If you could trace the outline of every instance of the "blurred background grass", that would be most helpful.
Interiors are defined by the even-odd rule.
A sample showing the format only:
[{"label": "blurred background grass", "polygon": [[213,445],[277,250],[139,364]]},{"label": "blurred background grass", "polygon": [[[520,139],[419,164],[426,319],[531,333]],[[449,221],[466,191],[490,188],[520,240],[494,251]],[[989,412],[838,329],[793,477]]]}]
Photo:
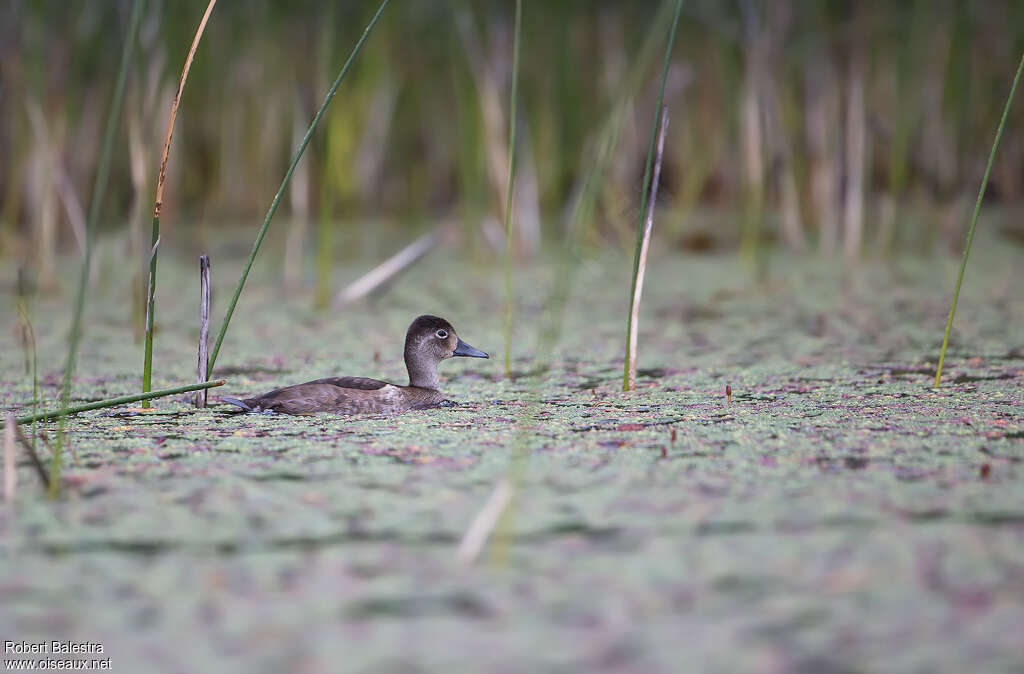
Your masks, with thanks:
[{"label": "blurred background grass", "polygon": [[[1024,4],[1013,0],[873,2],[798,0],[691,0],[685,3],[665,96],[672,115],[659,195],[658,236],[679,248],[757,251],[776,244],[804,254],[866,256],[958,250],[996,124],[1024,41]],[[280,255],[285,283],[302,284],[309,258],[332,263],[338,228],[352,228],[341,253],[376,258],[391,251],[373,243],[380,225],[408,240],[439,222],[451,223],[457,245],[473,255],[500,255],[507,172],[507,119],[514,3],[488,0],[418,0],[391,5],[346,80],[298,169],[275,227],[287,231]],[[671,2],[565,1],[524,4],[514,225],[516,253],[525,258],[556,242],[630,250],[636,226],[643,165]],[[217,5],[195,61],[179,114],[164,201],[164,232],[174,240],[176,227],[207,229],[242,223],[254,231],[330,81],[378,3],[252,0]],[[131,4],[128,0],[81,3],[11,0],[0,5],[0,256],[14,259],[43,290],[55,287],[58,255],[81,247],[88,190]],[[123,234],[127,253],[144,265],[157,166],[171,98],[205,0],[149,2],[132,71],[101,230]],[[1024,195],[1024,105],[1012,110],[988,188],[987,200],[1014,206]]]}]

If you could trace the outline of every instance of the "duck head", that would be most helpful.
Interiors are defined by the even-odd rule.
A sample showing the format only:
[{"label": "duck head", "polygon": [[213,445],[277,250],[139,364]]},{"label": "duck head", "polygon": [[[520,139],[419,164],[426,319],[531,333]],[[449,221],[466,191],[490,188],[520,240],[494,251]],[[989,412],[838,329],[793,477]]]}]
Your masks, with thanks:
[{"label": "duck head", "polygon": [[452,325],[445,319],[430,315],[421,315],[414,320],[407,331],[404,353],[405,362],[408,370],[411,386],[434,389],[438,389],[439,385],[437,366],[442,360],[455,356],[489,358],[488,354],[466,343],[458,337]]}]

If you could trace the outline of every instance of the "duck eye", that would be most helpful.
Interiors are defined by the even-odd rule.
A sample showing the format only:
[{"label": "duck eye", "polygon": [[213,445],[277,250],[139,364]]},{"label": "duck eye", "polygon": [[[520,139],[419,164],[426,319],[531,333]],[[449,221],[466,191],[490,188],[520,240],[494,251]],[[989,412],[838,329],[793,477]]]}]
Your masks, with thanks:
[{"label": "duck eye", "polygon": [[445,339],[449,336],[448,335],[447,331],[443,329],[439,329],[435,334],[437,338],[441,339]]}]

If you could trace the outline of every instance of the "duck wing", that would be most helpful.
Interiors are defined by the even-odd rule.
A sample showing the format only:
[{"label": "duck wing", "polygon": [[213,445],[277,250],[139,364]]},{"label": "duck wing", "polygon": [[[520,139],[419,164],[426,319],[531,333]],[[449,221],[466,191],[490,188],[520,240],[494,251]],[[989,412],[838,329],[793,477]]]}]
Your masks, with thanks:
[{"label": "duck wing", "polygon": [[322,379],[277,389],[263,395],[243,401],[253,411],[260,412],[269,411],[294,415],[309,415],[323,412],[344,413],[367,413],[392,411],[400,401],[399,387],[378,380],[355,377],[342,377]]},{"label": "duck wing", "polygon": [[324,378],[308,382],[306,384],[319,385],[323,384],[343,388],[363,390],[378,390],[388,385],[388,383],[383,381],[370,378],[360,377],[335,377],[331,378]]}]

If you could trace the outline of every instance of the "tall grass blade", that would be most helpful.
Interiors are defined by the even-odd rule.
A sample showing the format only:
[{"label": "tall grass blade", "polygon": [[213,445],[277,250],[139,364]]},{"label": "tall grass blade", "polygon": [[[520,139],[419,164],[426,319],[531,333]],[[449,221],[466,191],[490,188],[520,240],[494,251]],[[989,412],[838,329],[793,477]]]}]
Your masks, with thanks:
[{"label": "tall grass blade", "polygon": [[218,354],[235,308],[259,249],[282,197],[290,182],[296,167],[311,139],[316,128],[358,53],[372,31],[390,0],[383,0],[353,49],[327,94],[321,106],[314,117],[301,143],[297,149],[280,187],[273,199],[261,227],[228,307],[209,360],[208,377],[212,374]]},{"label": "tall grass blade", "polygon": [[[158,247],[160,240],[160,218],[169,152],[178,108],[198,44],[203,34],[210,15],[217,0],[209,0],[206,10],[197,29],[185,61],[179,82],[179,86],[172,102],[169,120],[158,175],[152,225],[151,248],[147,289],[143,382],[142,391],[147,392],[151,390],[152,376],[153,330],[155,303],[155,291]],[[148,400],[142,406],[149,407]]]},{"label": "tall grass blade", "polygon": [[946,325],[934,382],[935,389],[940,386],[943,365],[962,283],[980,209],[994,159],[1017,86],[1024,68],[1024,52],[1021,57],[997,130],[983,177],[967,234],[961,261]]},{"label": "tall grass blade", "polygon": [[[649,144],[643,181],[640,217],[638,228],[630,296],[631,300],[635,296],[647,213],[652,169],[654,158],[656,140],[659,134],[660,120],[663,110],[664,93],[683,0],[677,0],[665,54],[657,104]],[[632,310],[629,311],[627,322],[626,351],[627,356],[624,360],[623,391],[630,391],[630,360],[628,356],[633,350],[632,335],[634,331]]]},{"label": "tall grass blade", "polygon": [[506,194],[505,221],[505,304],[505,377],[511,376],[511,340],[513,309],[512,286],[512,210],[516,163],[516,115],[521,29],[522,0],[516,0],[511,90],[509,102],[508,163],[508,186]]},{"label": "tall grass blade", "polygon": [[[106,192],[115,135],[119,125],[130,58],[144,11],[146,0],[135,0],[132,7],[115,86],[111,99],[86,224],[86,240],[85,253],[77,288],[69,337],[68,352],[60,398],[61,408],[67,408],[70,397],[72,381],[76,365],[77,355],[82,329],[82,321],[93,252],[93,244],[103,198]],[[52,459],[51,476],[49,492],[51,497],[56,497],[59,490],[62,453],[62,441],[64,433],[64,419],[61,415],[57,446]]]}]

